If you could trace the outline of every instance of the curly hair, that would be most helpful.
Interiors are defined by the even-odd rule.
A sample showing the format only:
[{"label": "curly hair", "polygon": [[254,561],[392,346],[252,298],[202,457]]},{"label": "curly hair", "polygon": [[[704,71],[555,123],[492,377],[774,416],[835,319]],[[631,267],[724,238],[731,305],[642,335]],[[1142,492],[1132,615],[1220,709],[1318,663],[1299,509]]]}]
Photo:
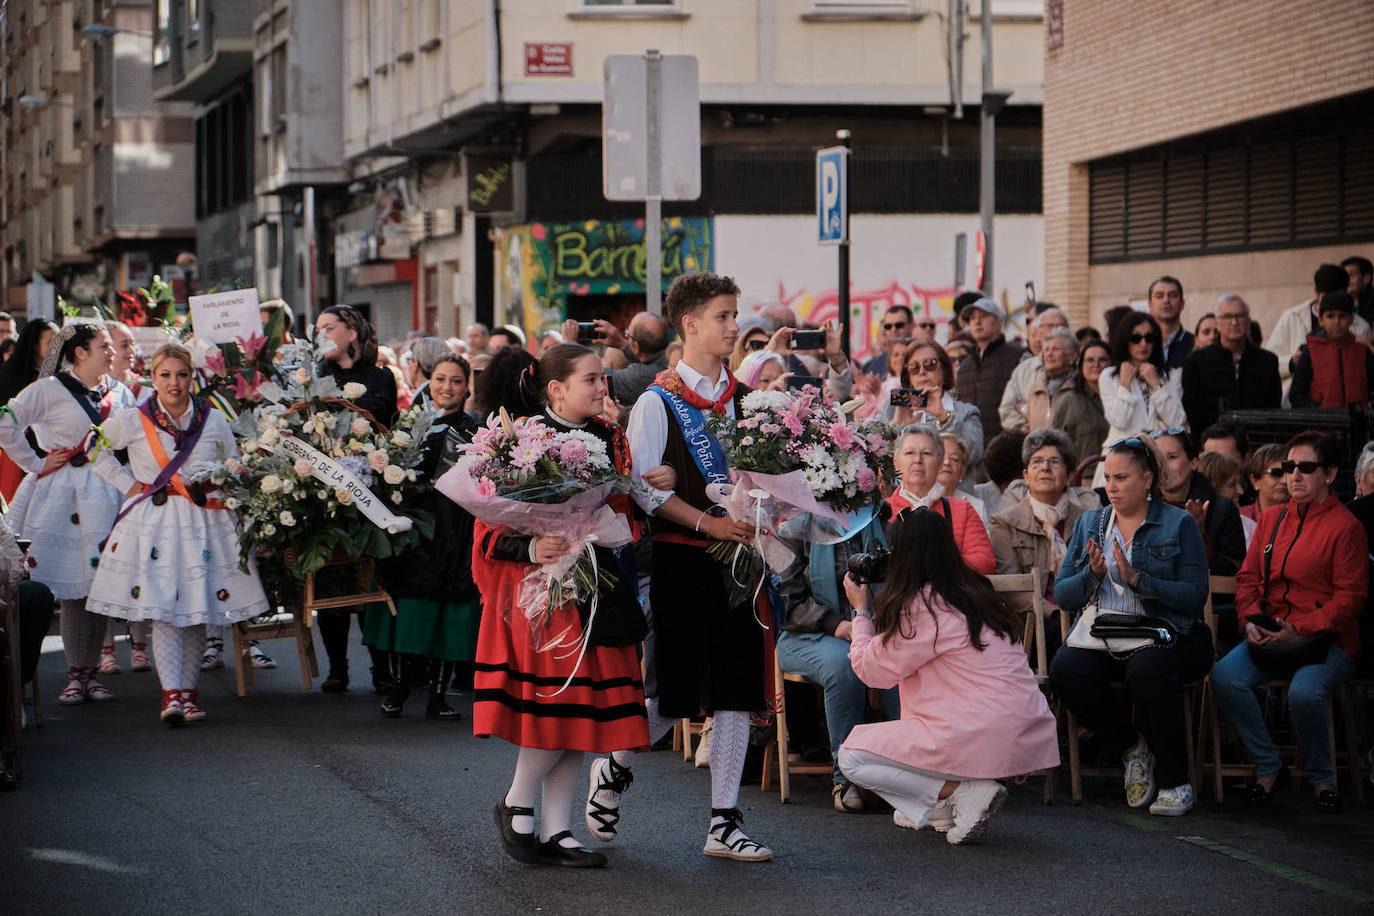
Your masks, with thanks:
[{"label": "curly hair", "polygon": [[723,295],[739,296],[741,289],[733,278],[708,272],[697,272],[678,276],[672,283],[664,298],[663,307],[664,316],[678,332],[682,334],[682,319],[689,314],[697,314],[710,300]]}]

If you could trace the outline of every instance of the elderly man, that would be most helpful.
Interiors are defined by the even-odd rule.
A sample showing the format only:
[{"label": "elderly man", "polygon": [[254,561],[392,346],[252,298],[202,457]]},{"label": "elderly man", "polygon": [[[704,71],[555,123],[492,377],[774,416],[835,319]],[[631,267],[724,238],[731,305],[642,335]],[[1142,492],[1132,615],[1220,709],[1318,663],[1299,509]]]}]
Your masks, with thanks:
[{"label": "elderly man", "polygon": [[1218,338],[1212,345],[1195,351],[1184,364],[1182,379],[1182,398],[1190,429],[1201,432],[1211,426],[1225,410],[1275,408],[1281,407],[1282,393],[1278,362],[1275,355],[1250,342],[1250,313],[1248,305],[1238,294],[1227,294],[1220,297],[1214,310],[1218,326]]},{"label": "elderly man", "polygon": [[[1025,429],[1027,408],[1030,392],[1037,379],[1043,375],[1043,345],[1048,333],[1057,329],[1068,329],[1069,325],[1067,315],[1057,307],[1052,307],[1035,316],[1028,330],[1028,340],[1035,345],[1031,348],[1035,355],[1026,355],[1013,371],[1003,395],[999,409],[999,416],[1003,429]],[[1078,346],[1076,336],[1072,343],[1072,359],[1076,357]],[[1049,425],[1045,423],[1032,424],[1030,428],[1034,428],[1038,425]]]},{"label": "elderly man", "polygon": [[[1320,329],[1320,305],[1323,295],[1346,291],[1350,284],[1350,277],[1346,270],[1334,264],[1321,264],[1314,274],[1314,297],[1296,305],[1283,312],[1275,324],[1263,347],[1278,358],[1278,369],[1282,379],[1289,380],[1293,361],[1309,336]],[[1355,337],[1368,340],[1370,333],[1370,323],[1356,314],[1349,330]]]},{"label": "elderly man", "polygon": [[[626,407],[632,406],[660,372],[668,368],[667,355],[670,328],[665,320],[657,316],[645,312],[635,315],[628,327],[628,339],[617,332],[615,341],[607,334],[607,345],[623,347],[631,361],[625,368],[607,370],[606,377],[608,392],[612,398]],[[606,323],[613,331],[615,326]]]},{"label": "elderly man", "polygon": [[1161,328],[1166,365],[1171,369],[1181,368],[1194,348],[1195,340],[1194,335],[1182,326],[1181,316],[1185,303],[1181,282],[1172,276],[1164,275],[1152,282],[1147,290],[1147,296],[1149,311]]},{"label": "elderly man", "polygon": [[468,347],[468,356],[483,354],[490,355],[489,343],[490,339],[490,330],[484,323],[475,322],[467,328],[465,335]]},{"label": "elderly man", "polygon": [[1005,314],[995,299],[981,298],[962,309],[960,317],[976,345],[960,362],[956,377],[958,399],[978,407],[984,432],[984,441],[989,441],[1000,432],[1002,427],[999,412],[1002,397],[1012,373],[1026,351],[1020,344],[1007,341],[1003,335]]}]

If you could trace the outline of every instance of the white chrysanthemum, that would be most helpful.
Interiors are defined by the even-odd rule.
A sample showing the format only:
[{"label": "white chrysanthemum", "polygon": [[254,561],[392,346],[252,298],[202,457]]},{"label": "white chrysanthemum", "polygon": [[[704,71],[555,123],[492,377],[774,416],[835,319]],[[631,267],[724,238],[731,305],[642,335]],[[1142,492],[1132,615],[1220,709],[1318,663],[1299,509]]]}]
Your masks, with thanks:
[{"label": "white chrysanthemum", "polygon": [[834,469],[834,461],[829,451],[821,443],[809,447],[801,453],[802,460],[808,467]]},{"label": "white chrysanthemum", "polygon": [[742,401],[742,407],[747,412],[753,412],[765,410],[784,410],[792,403],[793,397],[785,392],[764,390],[755,390],[746,395]]}]

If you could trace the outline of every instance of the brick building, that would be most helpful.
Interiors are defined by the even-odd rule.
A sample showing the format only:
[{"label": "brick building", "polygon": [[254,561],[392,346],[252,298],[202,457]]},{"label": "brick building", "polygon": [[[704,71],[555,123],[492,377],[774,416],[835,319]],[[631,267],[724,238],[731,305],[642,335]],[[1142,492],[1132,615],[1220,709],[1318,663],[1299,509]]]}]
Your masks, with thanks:
[{"label": "brick building", "polygon": [[1374,27],[1369,4],[1360,0],[1260,0],[1242,5],[1141,0],[1132,4],[1048,0],[1044,78],[1043,141],[1046,297],[1067,305],[1076,321],[1096,320],[1111,305],[1144,299],[1148,281],[1165,272],[1182,279],[1188,297],[1183,321],[1190,326],[1228,290],[1244,295],[1267,333],[1281,310],[1310,296],[1314,267],[1355,254],[1374,256]]}]

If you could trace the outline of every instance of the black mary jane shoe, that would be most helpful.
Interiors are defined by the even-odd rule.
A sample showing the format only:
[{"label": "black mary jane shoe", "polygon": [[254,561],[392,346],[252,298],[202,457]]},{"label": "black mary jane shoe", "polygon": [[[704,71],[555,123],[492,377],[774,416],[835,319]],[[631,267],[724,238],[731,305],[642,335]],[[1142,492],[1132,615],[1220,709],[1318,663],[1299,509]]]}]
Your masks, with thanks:
[{"label": "black mary jane shoe", "polygon": [[393,686],[387,693],[385,698],[380,705],[381,714],[385,717],[398,718],[402,715],[403,706],[409,694],[409,690],[402,686]]},{"label": "black mary jane shoe", "polygon": [[1336,789],[1323,789],[1317,793],[1315,804],[1316,810],[1326,813],[1341,813],[1343,809],[1343,802]]},{"label": "black mary jane shoe", "polygon": [[540,862],[540,847],[536,833],[522,833],[513,829],[512,820],[514,816],[534,817],[534,808],[524,807],[509,807],[502,798],[495,805],[493,811],[502,846],[506,853],[518,861],[533,864]]},{"label": "black mary jane shoe", "polygon": [[1285,764],[1279,771],[1271,788],[1266,790],[1257,782],[1252,783],[1248,788],[1244,797],[1247,804],[1254,806],[1264,806],[1270,804],[1281,788],[1287,785],[1289,778],[1289,770]]},{"label": "black mary jane shoe", "polygon": [[573,837],[571,831],[564,831],[539,844],[539,861],[544,864],[556,865],[565,867],[582,868],[605,867],[608,861],[605,855],[581,846],[571,847],[562,846],[560,840]]}]

